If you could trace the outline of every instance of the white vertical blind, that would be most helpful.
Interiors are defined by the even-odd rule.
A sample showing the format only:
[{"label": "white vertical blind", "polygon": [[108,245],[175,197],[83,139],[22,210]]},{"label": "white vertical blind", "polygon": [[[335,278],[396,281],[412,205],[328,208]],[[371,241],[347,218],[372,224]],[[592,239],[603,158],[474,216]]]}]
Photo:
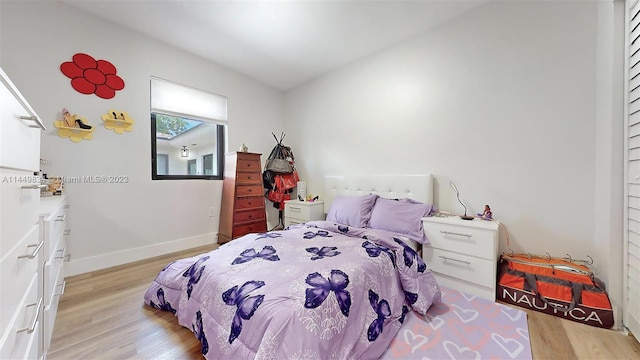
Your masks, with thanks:
[{"label": "white vertical blind", "polygon": [[223,96],[210,93],[162,79],[151,77],[151,111],[182,117],[192,118],[196,117],[200,119],[223,123],[227,123],[227,98]]},{"label": "white vertical blind", "polygon": [[626,83],[627,103],[625,111],[627,115],[626,140],[626,208],[625,260],[624,315],[623,323],[636,337],[640,336],[640,0],[628,0],[626,12],[626,32],[627,60]]}]

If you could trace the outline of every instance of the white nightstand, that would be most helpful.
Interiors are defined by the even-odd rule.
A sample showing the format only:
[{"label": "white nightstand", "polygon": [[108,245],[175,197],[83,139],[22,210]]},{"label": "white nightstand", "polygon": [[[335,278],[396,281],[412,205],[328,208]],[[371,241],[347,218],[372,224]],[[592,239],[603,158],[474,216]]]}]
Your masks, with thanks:
[{"label": "white nightstand", "polygon": [[439,284],[471,294],[495,301],[496,293],[496,275],[498,252],[499,227],[496,222],[477,219],[471,220],[463,220],[456,216],[450,217],[435,217],[423,218],[423,229],[431,245],[423,245],[423,258],[438,280]]},{"label": "white nightstand", "polygon": [[324,220],[325,218],[323,201],[305,202],[297,200],[289,200],[285,202],[284,217],[285,215],[284,224],[285,228],[291,225],[303,223],[308,221],[319,220]]}]

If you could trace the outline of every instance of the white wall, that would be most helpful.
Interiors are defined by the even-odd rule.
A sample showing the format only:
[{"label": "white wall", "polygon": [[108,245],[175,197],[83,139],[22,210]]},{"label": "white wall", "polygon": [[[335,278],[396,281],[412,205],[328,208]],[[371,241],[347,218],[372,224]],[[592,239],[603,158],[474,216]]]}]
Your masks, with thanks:
[{"label": "white wall", "polygon": [[[481,212],[485,204],[490,204],[495,217],[507,226],[513,251],[562,256],[568,253],[575,258],[593,257],[604,281],[619,289],[620,272],[608,269],[621,263],[621,254],[602,250],[612,244],[622,244],[621,232],[613,228],[621,224],[622,199],[615,197],[621,188],[621,125],[613,125],[614,110],[621,106],[611,94],[598,91],[601,85],[613,82],[612,33],[599,34],[603,27],[612,25],[612,3],[551,1],[527,2],[496,1],[478,8],[435,29],[325,75],[286,94],[286,127],[290,144],[296,151],[297,165],[310,193],[323,193],[323,174],[358,173],[432,173],[436,176],[435,203],[441,210],[459,213],[463,211],[448,183],[452,178],[461,192],[461,198],[473,213]],[[614,289],[614,302],[619,303],[618,290]],[[504,237],[500,248],[507,250]],[[596,152],[605,152],[596,159]]]},{"label": "white wall", "polygon": [[[611,2],[514,2],[494,1],[420,36],[401,43],[321,77],[286,94],[283,108],[283,95],[244,76],[126,30],[57,2],[0,2],[0,64],[50,126],[63,106],[88,118],[94,126],[100,124],[99,116],[111,108],[126,110],[136,121],[134,132],[116,135],[99,126],[93,140],[76,144],[57,137],[51,127],[43,136],[43,155],[52,163],[42,169],[53,175],[126,175],[131,181],[127,184],[69,184],[66,190],[72,201],[70,250],[72,254],[71,272],[82,272],[214,240],[218,222],[207,217],[209,206],[219,207],[221,183],[214,181],[150,181],[149,76],[156,76],[229,97],[229,150],[235,150],[244,142],[252,152],[263,152],[263,161],[274,144],[270,132],[287,131],[286,143],[293,148],[302,179],[307,181],[308,193],[322,194],[324,173],[432,173],[436,176],[435,201],[440,210],[462,212],[447,182],[454,179],[471,213],[480,212],[485,203],[491,205],[495,216],[507,226],[514,251],[593,257],[615,305],[619,302],[621,250],[622,139],[620,125],[611,119],[620,117],[619,94],[606,90],[620,88],[616,56],[608,57],[618,37],[610,31],[613,13]],[[114,62],[127,85],[111,101],[76,93],[58,67],[78,51]],[[276,212],[268,201],[269,228],[277,222]]]},{"label": "white wall", "polygon": [[[4,2],[0,3],[0,65],[30,102],[48,126],[42,137],[42,156],[51,162],[42,169],[50,175],[78,176],[89,175],[119,175],[129,177],[127,184],[68,184],[65,190],[71,201],[69,250],[72,258],[67,269],[71,275],[216,241],[219,218],[208,218],[209,207],[214,207],[219,214],[222,182],[201,180],[151,181],[149,93],[151,75],[228,97],[229,111],[228,149],[234,151],[246,142],[252,152],[268,153],[274,145],[271,133],[283,131],[283,95],[278,91],[240,74],[127,30],[58,2]],[[106,100],[76,92],[58,68],[79,51],[113,63],[127,86],[112,99]],[[63,107],[84,117],[97,128],[92,140],[75,143],[57,136],[53,123],[58,118]],[[111,108],[127,111],[136,122],[132,133],[117,134],[102,127],[100,116]],[[158,19],[158,23],[148,26],[171,26],[167,19]],[[277,214],[271,210],[270,221],[277,221]]]}]

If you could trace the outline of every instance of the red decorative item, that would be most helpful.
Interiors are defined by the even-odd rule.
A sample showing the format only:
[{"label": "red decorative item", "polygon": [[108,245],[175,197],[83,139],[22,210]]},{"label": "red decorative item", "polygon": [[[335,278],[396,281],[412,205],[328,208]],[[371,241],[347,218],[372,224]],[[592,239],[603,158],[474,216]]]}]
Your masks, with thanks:
[{"label": "red decorative item", "polygon": [[60,68],[63,74],[71,79],[71,85],[77,91],[83,94],[94,94],[101,98],[110,99],[115,96],[116,91],[123,89],[125,85],[124,80],[116,74],[117,70],[113,64],[105,60],[95,60],[92,56],[82,53],[77,53],[72,58],[72,62],[65,62],[61,64]]}]

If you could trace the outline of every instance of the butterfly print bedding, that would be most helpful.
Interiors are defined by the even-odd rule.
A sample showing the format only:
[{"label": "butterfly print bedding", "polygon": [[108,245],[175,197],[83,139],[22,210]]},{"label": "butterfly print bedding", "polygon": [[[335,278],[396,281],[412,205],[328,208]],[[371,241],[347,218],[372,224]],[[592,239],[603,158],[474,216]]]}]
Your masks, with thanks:
[{"label": "butterfly print bedding", "polygon": [[210,256],[204,256],[199,259],[192,265],[183,273],[183,277],[189,278],[187,285],[187,297],[190,298],[192,293],[193,285],[197,283],[200,279],[205,268],[205,266],[201,266]]},{"label": "butterfly print bedding", "polygon": [[256,258],[260,258],[271,261],[276,261],[280,260],[278,256],[275,249],[271,246],[265,246],[258,254],[253,248],[243,251],[232,263],[232,265],[239,264],[252,260]]},{"label": "butterfly print bedding", "polygon": [[307,284],[314,287],[306,289],[305,304],[305,308],[316,308],[322,304],[330,293],[334,292],[338,304],[342,313],[347,317],[349,316],[349,312],[351,305],[351,297],[349,292],[345,289],[349,283],[349,278],[345,273],[339,270],[332,270],[331,275],[327,280],[318,273],[309,274],[306,279]]},{"label": "butterfly print bedding", "polygon": [[174,313],[180,325],[189,328],[201,343],[203,356],[208,359],[287,359],[294,358],[325,359],[378,358],[384,353],[410,311],[424,315],[431,305],[440,300],[440,290],[433,275],[419,255],[398,236],[384,231],[351,227],[324,221],[315,221],[302,225],[294,225],[285,230],[244,236],[227,243],[208,253],[172,262],[161,271],[145,293],[145,303],[157,309]]},{"label": "butterfly print bedding", "polygon": [[251,319],[254,313],[264,299],[264,295],[249,296],[250,293],[264,286],[266,284],[262,281],[250,281],[245,283],[238,289],[237,285],[222,294],[223,301],[228,305],[237,306],[237,309],[233,321],[229,338],[230,345],[239,336],[242,329],[242,319],[247,320]]}]

